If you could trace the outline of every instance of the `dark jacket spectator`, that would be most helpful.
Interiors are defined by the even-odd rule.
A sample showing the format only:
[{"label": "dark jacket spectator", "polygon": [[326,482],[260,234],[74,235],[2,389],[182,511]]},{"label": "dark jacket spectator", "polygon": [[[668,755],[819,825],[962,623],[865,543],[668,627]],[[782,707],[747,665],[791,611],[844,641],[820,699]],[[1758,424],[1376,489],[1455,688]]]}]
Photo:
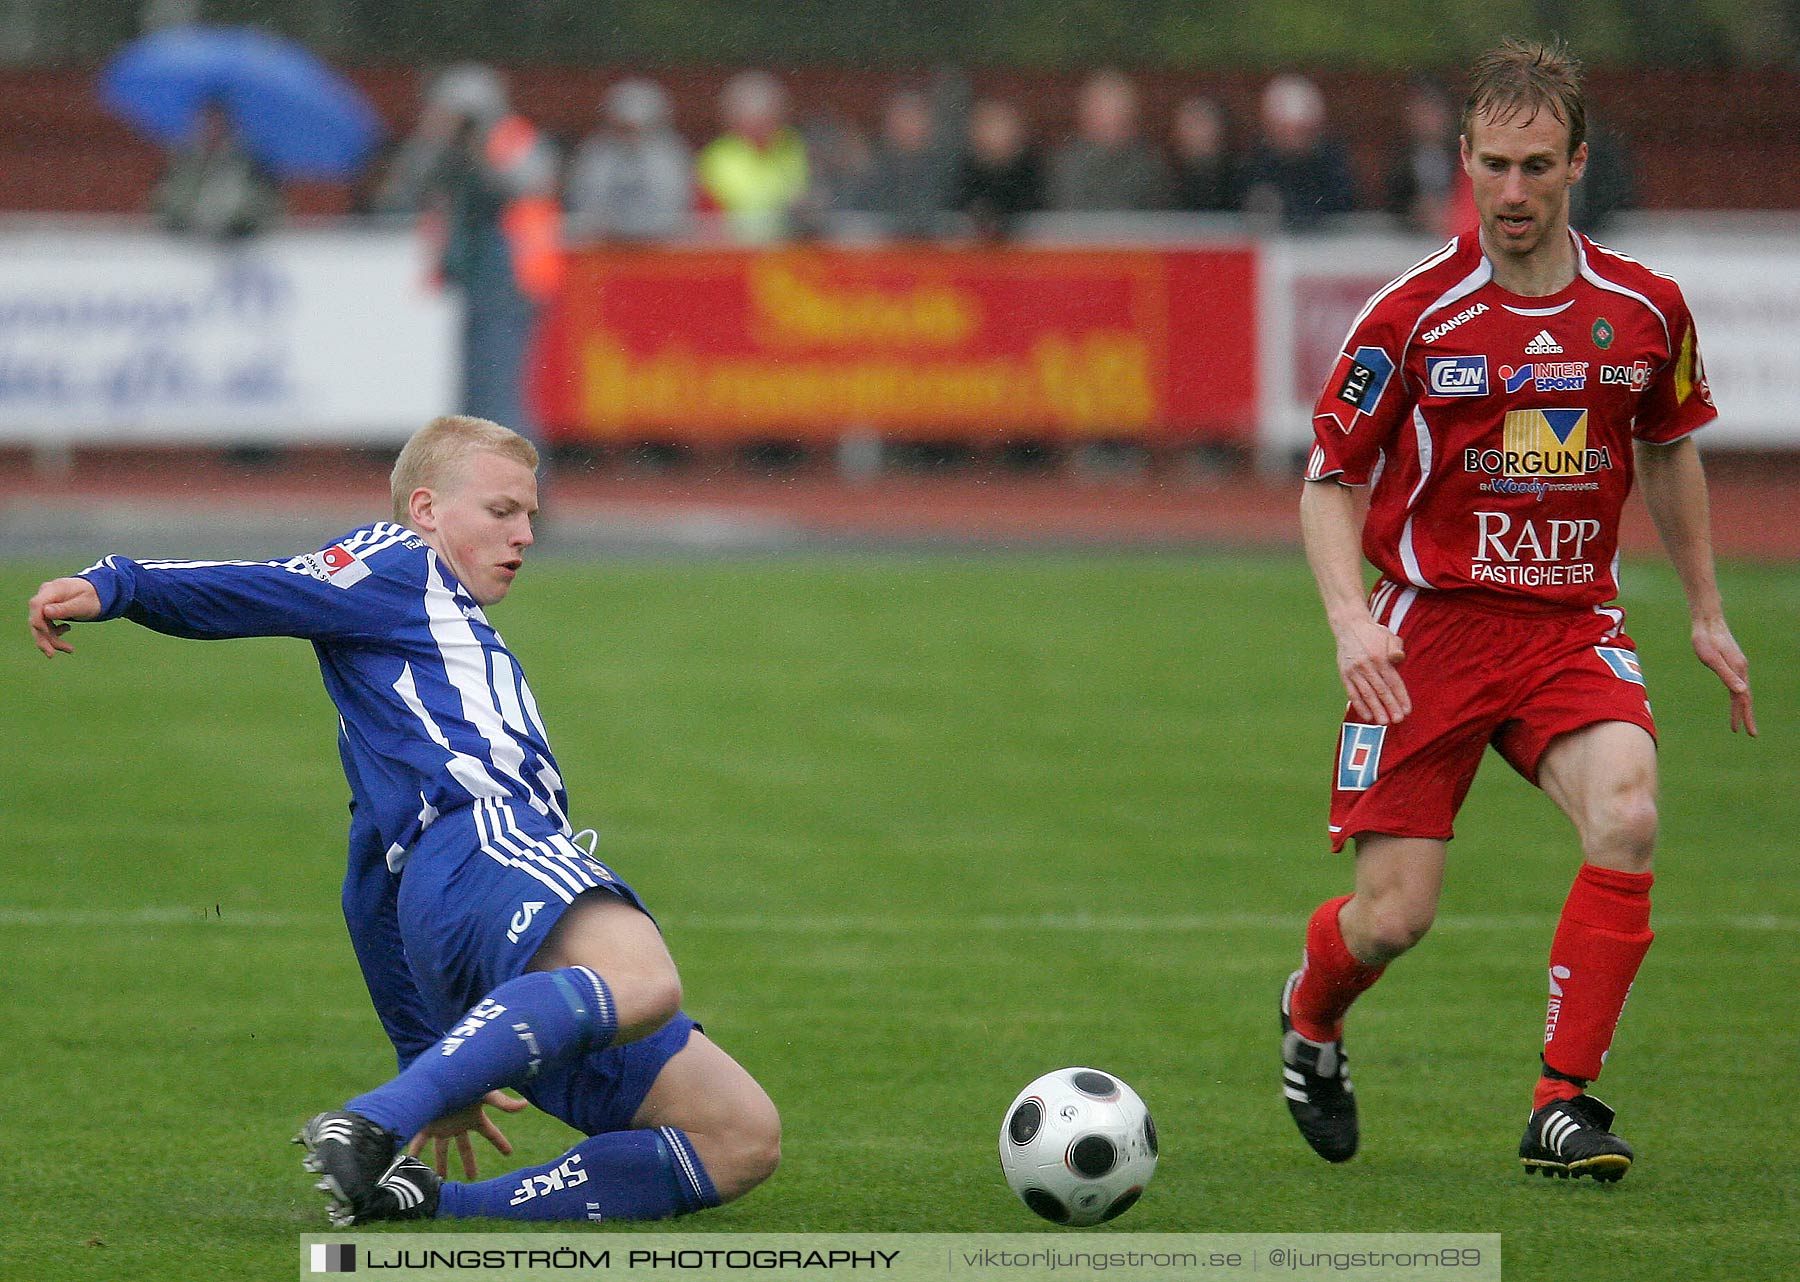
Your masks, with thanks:
[{"label": "dark jacket spectator", "polygon": [[461,412],[495,421],[529,436],[537,434],[524,394],[527,350],[539,308],[553,297],[561,284],[561,207],[556,197],[559,156],[537,127],[512,110],[504,81],[491,67],[466,63],[444,72],[428,90],[418,125],[395,156],[377,199],[384,210],[416,212],[436,249],[440,277],[463,294],[462,385],[458,403]]},{"label": "dark jacket spectator", "polygon": [[1049,169],[1048,199],[1051,208],[1062,211],[1150,210],[1168,208],[1171,185],[1169,171],[1161,156],[1138,134],[1138,98],[1132,82],[1115,70],[1096,72],[1083,86],[1078,104],[1075,136],[1052,154]]},{"label": "dark jacket spectator", "polygon": [[1261,106],[1262,136],[1246,167],[1244,208],[1250,213],[1291,231],[1315,227],[1323,216],[1350,211],[1355,207],[1355,186],[1344,147],[1324,133],[1325,114],[1323,98],[1315,84],[1300,75],[1285,75],[1276,78],[1265,88]]},{"label": "dark jacket spectator", "polygon": [[1232,151],[1228,118],[1223,107],[1213,99],[1193,96],[1179,103],[1171,120],[1170,147],[1173,163],[1174,207],[1181,210],[1207,212],[1235,211],[1242,205],[1242,165]]},{"label": "dark jacket spectator", "polygon": [[971,109],[966,150],[961,164],[955,203],[969,217],[978,235],[1001,238],[1011,235],[1020,216],[1044,208],[1044,184],[1041,158],[1030,142],[1023,116],[1011,102],[984,98]]},{"label": "dark jacket spectator", "polygon": [[1407,229],[1439,236],[1450,236],[1473,225],[1475,217],[1472,192],[1461,166],[1458,115],[1447,93],[1433,81],[1416,80],[1410,85],[1404,108],[1404,140],[1389,159],[1383,178],[1384,207]]},{"label": "dark jacket spectator", "polygon": [[952,171],[949,157],[937,135],[930,106],[923,94],[907,91],[892,96],[884,111],[882,128],[859,204],[867,211],[881,215],[888,230],[898,236],[916,238],[934,237],[944,231],[944,217],[952,203]]},{"label": "dark jacket spectator", "polygon": [[1587,117],[1588,162],[1583,177],[1570,190],[1570,222],[1576,229],[1591,235],[1603,235],[1612,227],[1617,212],[1637,208],[1637,202],[1631,155],[1622,137],[1591,113]]}]

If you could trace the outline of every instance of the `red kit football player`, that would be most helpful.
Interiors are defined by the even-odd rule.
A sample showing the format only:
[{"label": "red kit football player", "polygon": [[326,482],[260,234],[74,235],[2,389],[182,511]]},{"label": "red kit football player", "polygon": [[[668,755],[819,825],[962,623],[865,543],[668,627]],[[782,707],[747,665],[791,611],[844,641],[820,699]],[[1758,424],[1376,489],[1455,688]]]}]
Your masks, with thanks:
[{"label": "red kit football player", "polygon": [[[1569,192],[1588,160],[1579,66],[1562,46],[1510,41],[1475,61],[1462,122],[1462,161],[1472,180],[1480,223],[1373,295],[1357,318],[1317,407],[1301,508],[1305,547],[1323,599],[1349,704],[1339,739],[1329,829],[1333,849],[1355,840],[1354,892],[1321,904],[1307,927],[1302,963],[1282,992],[1284,1096],[1304,1138],[1327,1161],[1354,1155],[1359,1127],[1342,1041],[1345,1012],[1433,924],[1454,817],[1489,745],[1570,817],[1583,857],[1549,946],[1549,1009],[1540,1072],[1519,1155],[1527,1171],[1617,1181],[1634,1160],[1607,1107],[1585,1092],[1600,1071],[1628,992],[1650,942],[1651,863],[1657,828],[1655,727],[1634,646],[1616,606],[1620,514],[1635,473],[1688,600],[1695,652],[1729,690],[1732,729],[1756,733],[1746,661],[1727,625],[1714,573],[1705,482],[1692,434],[1715,417],[1690,314],[1676,282],[1569,229]],[[1353,487],[1372,487],[1360,531]],[[1358,547],[1380,576],[1366,592]]]}]

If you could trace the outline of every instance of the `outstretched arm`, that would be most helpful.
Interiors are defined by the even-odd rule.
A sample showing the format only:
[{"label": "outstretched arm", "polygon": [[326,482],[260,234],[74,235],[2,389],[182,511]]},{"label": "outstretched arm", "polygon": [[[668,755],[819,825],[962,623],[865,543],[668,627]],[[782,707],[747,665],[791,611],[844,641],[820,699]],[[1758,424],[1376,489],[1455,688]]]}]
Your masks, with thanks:
[{"label": "outstretched arm", "polygon": [[390,634],[395,610],[410,590],[403,582],[372,570],[366,559],[413,538],[404,528],[382,524],[356,533],[320,552],[274,561],[140,561],[110,555],[78,576],[46,582],[28,604],[29,623],[36,644],[45,655],[73,651],[65,636],[69,622],[124,618],[165,634],[198,639],[285,635],[313,640],[370,640]]},{"label": "outstretched arm", "polygon": [[82,577],[56,579],[42,584],[28,603],[28,622],[36,647],[49,658],[60,652],[73,654],[73,645],[65,639],[71,623],[97,619],[101,613],[101,601],[92,583]]},{"label": "outstretched arm", "polygon": [[1689,435],[1669,444],[1638,443],[1635,461],[1645,500],[1661,539],[1682,584],[1690,611],[1692,644],[1699,659],[1717,675],[1729,692],[1732,731],[1743,729],[1753,737],[1757,732],[1746,658],[1727,625],[1717,583],[1710,534],[1709,500],[1703,469],[1694,439]]},{"label": "outstretched arm", "polygon": [[1339,672],[1354,713],[1366,722],[1379,725],[1397,724],[1411,712],[1410,696],[1397,666],[1404,658],[1404,649],[1397,635],[1374,621],[1368,609],[1353,491],[1335,480],[1306,481],[1301,500],[1301,523],[1307,556],[1317,582],[1329,624],[1336,640]]}]

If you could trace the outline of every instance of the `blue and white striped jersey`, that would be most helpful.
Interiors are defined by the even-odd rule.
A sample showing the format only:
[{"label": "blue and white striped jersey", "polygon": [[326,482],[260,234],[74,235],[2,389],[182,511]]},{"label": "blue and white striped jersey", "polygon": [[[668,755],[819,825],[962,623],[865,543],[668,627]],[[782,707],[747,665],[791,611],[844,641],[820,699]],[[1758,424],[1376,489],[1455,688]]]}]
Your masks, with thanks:
[{"label": "blue and white striped jersey", "polygon": [[340,714],[340,751],[360,828],[372,830],[390,870],[399,872],[414,841],[439,815],[489,797],[508,801],[528,836],[570,835],[566,794],[535,700],[518,663],[476,603],[433,550],[402,525],[380,522],[355,530],[321,551],[279,561],[136,561],[112,555],[82,573],[99,593],[103,619],[124,617],[162,633],[200,639],[293,635],[313,642],[327,690]]}]

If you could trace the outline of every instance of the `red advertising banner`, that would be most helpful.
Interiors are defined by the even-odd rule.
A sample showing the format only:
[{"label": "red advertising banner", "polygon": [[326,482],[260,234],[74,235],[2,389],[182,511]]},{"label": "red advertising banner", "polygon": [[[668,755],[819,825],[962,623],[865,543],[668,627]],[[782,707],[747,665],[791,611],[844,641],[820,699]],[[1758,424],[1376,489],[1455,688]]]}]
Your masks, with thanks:
[{"label": "red advertising banner", "polygon": [[545,321],[535,374],[538,405],[550,436],[566,440],[829,438],[854,428],[899,437],[987,440],[1024,435],[1134,437],[1150,440],[1250,440],[1256,417],[1255,251],[1247,245],[1191,250],[1075,250],[1024,248],[797,248],[772,250],[592,249],[573,255],[563,297]]}]

